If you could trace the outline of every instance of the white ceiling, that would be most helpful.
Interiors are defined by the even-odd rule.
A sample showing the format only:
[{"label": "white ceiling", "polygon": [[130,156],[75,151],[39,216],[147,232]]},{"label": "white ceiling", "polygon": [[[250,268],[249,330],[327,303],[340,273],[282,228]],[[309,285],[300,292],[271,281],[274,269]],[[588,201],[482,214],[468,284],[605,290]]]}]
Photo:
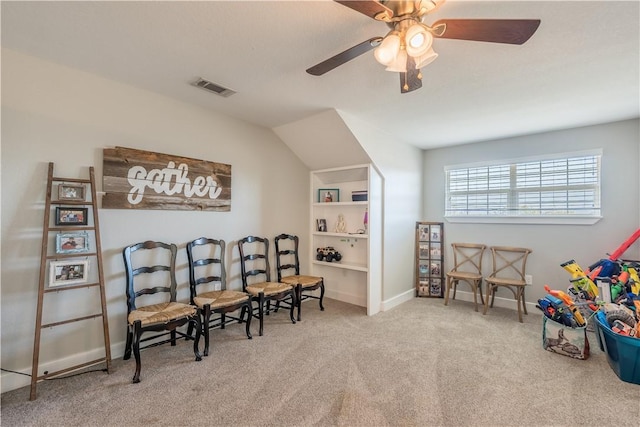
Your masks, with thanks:
[{"label": "white ceiling", "polygon": [[[438,39],[433,44],[440,57],[422,70],[424,81],[422,89],[401,95],[398,74],[385,71],[370,52],[318,78],[304,72],[309,67],[371,37],[387,34],[387,26],[330,0],[324,1],[65,2],[2,2],[2,46],[237,117],[270,128],[290,123],[331,108],[348,113],[397,138],[425,149],[640,117],[640,3],[636,1],[470,1],[450,0],[424,21],[428,24],[442,18],[539,18],[542,22],[534,36],[523,46]],[[229,98],[219,97],[187,84],[199,76],[238,92]]]}]

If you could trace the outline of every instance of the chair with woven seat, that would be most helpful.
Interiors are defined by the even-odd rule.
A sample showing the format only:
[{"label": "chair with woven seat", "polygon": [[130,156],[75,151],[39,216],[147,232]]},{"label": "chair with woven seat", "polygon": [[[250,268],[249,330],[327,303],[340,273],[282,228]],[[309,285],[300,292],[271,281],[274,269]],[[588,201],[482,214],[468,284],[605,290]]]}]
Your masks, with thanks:
[{"label": "chair with woven seat", "polygon": [[[255,314],[255,309],[249,314],[259,319],[259,335],[263,336],[263,328],[266,303],[266,315],[271,311],[270,306],[271,301],[278,303],[282,301],[286,302],[290,297],[290,318],[292,323],[296,323],[294,316],[294,309],[296,302],[295,289],[291,285],[271,281],[271,277],[269,259],[269,239],[252,236],[248,236],[238,241],[238,246],[240,255],[241,271],[241,275],[243,286],[243,291],[249,293],[254,301],[258,303],[258,315]],[[259,281],[260,278],[264,278],[264,281]]]},{"label": "chair with woven seat", "polygon": [[487,285],[483,314],[486,314],[489,306],[489,299],[491,296],[491,301],[490,306],[493,307],[494,300],[496,291],[501,287],[509,289],[514,295],[517,304],[519,320],[523,324],[522,312],[527,313],[525,301],[526,273],[526,264],[528,256],[532,251],[526,248],[497,246],[491,246],[493,271],[489,277],[485,278]]},{"label": "chair with woven seat", "polygon": [[[228,290],[226,284],[225,252],[226,244],[224,240],[220,240],[201,237],[190,242],[186,245],[189,267],[190,289],[190,297],[191,303],[200,309],[202,317],[201,321],[205,340],[204,357],[209,355],[210,329],[220,326],[224,330],[227,323],[227,314],[241,309],[240,317],[228,316],[242,324],[244,313],[252,313],[252,307],[250,295],[244,292]],[[248,339],[252,339],[250,328],[252,316],[248,315],[246,325],[246,334]],[[210,317],[214,312],[220,315],[219,321]],[[220,290],[211,289],[219,283]],[[191,324],[187,334],[192,335]]]},{"label": "chair with woven seat", "polygon": [[[294,286],[296,294],[297,314],[297,320],[301,322],[301,305],[302,301],[310,298],[319,300],[320,311],[324,311],[323,300],[325,290],[323,277],[304,275],[300,275],[300,265],[298,252],[299,248],[299,240],[298,236],[283,233],[275,237],[274,241],[276,250],[276,266],[277,278],[279,282],[288,284]],[[294,275],[283,276],[283,272],[289,271],[293,269]],[[320,288],[320,297],[310,293]]]},{"label": "chair with woven seat", "polygon": [[[140,342],[153,340],[169,334],[171,338],[151,343],[147,347],[163,344],[169,342],[175,347],[178,334],[187,338],[186,334],[177,332],[176,328],[191,322],[196,329],[193,349],[196,361],[202,360],[198,347],[202,329],[198,308],[192,305],[176,302],[177,286],[175,275],[175,266],[177,251],[177,245],[151,241],[147,241],[126,247],[123,251],[127,284],[126,290],[127,304],[127,338],[123,360],[128,360],[133,352],[136,362],[136,369],[132,383],[140,382],[141,361],[140,356]],[[161,333],[141,339],[142,334],[149,331]],[[143,306],[140,302],[141,298],[146,302]]]},{"label": "chair with woven seat", "polygon": [[453,287],[453,298],[455,301],[457,286],[461,281],[469,284],[473,293],[474,299],[475,311],[478,312],[477,296],[479,292],[482,304],[484,305],[484,300],[482,292],[482,283],[483,279],[482,272],[482,260],[486,245],[482,244],[464,243],[452,243],[454,266],[446,275],[445,305],[448,305],[450,292]]}]

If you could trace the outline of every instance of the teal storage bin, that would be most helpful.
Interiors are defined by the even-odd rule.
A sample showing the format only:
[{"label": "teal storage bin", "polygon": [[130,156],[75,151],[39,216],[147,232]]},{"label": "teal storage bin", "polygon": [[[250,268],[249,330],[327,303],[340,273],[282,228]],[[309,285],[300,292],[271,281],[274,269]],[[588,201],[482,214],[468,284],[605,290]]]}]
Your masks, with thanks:
[{"label": "teal storage bin", "polygon": [[612,331],[603,312],[599,311],[596,315],[596,331],[598,342],[602,351],[606,352],[609,364],[618,377],[623,381],[640,385],[640,338],[630,337],[618,334]]}]

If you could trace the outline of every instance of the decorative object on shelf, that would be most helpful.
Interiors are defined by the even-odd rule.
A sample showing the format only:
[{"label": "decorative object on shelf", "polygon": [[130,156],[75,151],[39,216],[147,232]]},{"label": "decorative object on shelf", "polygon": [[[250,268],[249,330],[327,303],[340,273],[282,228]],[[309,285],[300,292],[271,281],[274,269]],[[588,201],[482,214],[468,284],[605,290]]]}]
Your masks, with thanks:
[{"label": "decorative object on shelf", "polygon": [[416,245],[415,249],[416,253],[416,293],[418,297],[444,297],[445,284],[443,269],[444,262],[442,246],[443,244],[443,223],[435,222],[416,222]]},{"label": "decorative object on shelf", "polygon": [[368,191],[366,190],[362,190],[358,191],[352,191],[352,201],[356,202],[357,201],[368,201]]},{"label": "decorative object on shelf", "polygon": [[335,230],[336,233],[345,233],[347,232],[347,228],[345,220],[343,214],[338,214],[338,219],[336,223]]},{"label": "decorative object on shelf", "polygon": [[50,266],[49,288],[53,287],[69,285],[73,284],[86,283],[88,279],[89,261],[87,260],[83,260],[81,261],[51,261]]},{"label": "decorative object on shelf", "polygon": [[74,233],[58,233],[56,236],[56,253],[62,254],[71,253],[81,253],[89,251],[89,236],[87,232],[78,232]]},{"label": "decorative object on shelf", "polygon": [[102,208],[121,209],[193,210],[229,212],[231,208],[231,165],[196,159],[120,147],[103,149],[103,186],[105,194],[102,200]]},{"label": "decorative object on shelf", "polygon": [[62,207],[56,207],[55,214],[55,225],[60,226],[74,226],[87,225],[88,217],[88,208]]},{"label": "decorative object on shelf", "polygon": [[316,227],[317,231],[322,232],[326,232],[327,230],[327,226],[326,219],[317,219],[316,222]]},{"label": "decorative object on shelf", "polygon": [[85,201],[85,185],[78,185],[58,184],[58,199],[62,200]]},{"label": "decorative object on shelf", "polygon": [[333,247],[330,246],[326,247],[317,248],[317,253],[316,257],[318,261],[323,261],[330,262],[334,261],[338,262],[342,259],[342,255]]},{"label": "decorative object on shelf", "polygon": [[334,188],[330,189],[320,188],[318,191],[318,203],[326,203],[339,202],[339,189]]},{"label": "decorative object on shelf", "polygon": [[369,209],[365,210],[363,221],[364,229],[364,230],[365,235],[368,229],[368,210]]}]

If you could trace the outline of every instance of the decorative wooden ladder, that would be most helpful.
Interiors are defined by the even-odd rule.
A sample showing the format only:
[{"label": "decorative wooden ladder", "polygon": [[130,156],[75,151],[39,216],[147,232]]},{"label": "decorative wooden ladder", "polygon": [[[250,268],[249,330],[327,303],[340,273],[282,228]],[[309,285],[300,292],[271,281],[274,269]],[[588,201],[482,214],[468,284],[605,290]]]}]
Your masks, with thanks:
[{"label": "decorative wooden ladder", "polygon": [[[47,193],[44,214],[44,222],[42,240],[38,298],[31,379],[30,400],[35,400],[37,395],[37,382],[52,377],[56,377],[62,374],[105,362],[107,374],[111,372],[111,363],[110,342],[108,325],[100,233],[98,215],[94,168],[89,167],[90,179],[61,178],[53,176],[54,164],[50,161],[48,169]],[[41,331],[62,325],[85,320],[98,318],[102,318],[105,352],[105,356],[95,360],[73,366],[53,372],[45,371],[42,375],[38,375]],[[100,292],[101,306],[101,311],[95,314],[58,321],[46,324],[42,324],[45,295],[52,292],[64,292],[97,286]],[[51,287],[47,285],[47,265],[54,260],[60,260],[81,257],[91,259],[95,258],[98,274],[98,281],[94,283],[71,284],[57,287]],[[48,249],[51,233],[61,231],[88,231],[88,237],[92,232],[95,242],[95,251],[50,254]],[[50,226],[50,217],[52,205],[79,206],[85,206],[90,208],[93,225],[70,225]],[[52,199],[52,189],[55,182],[59,185],[70,184],[83,187],[83,194],[75,200],[67,199],[61,200],[59,196]],[[85,197],[87,184],[90,192],[90,202]]]}]

